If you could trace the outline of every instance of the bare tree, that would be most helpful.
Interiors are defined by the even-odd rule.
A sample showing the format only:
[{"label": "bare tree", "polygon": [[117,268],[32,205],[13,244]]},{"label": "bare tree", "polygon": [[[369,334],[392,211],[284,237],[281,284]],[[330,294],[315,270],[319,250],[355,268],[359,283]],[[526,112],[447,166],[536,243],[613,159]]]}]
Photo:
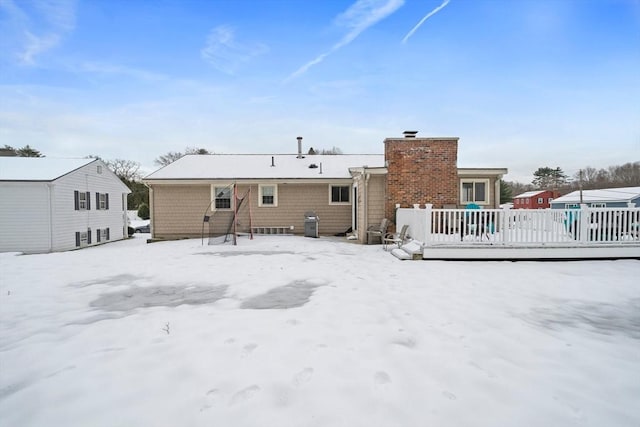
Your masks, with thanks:
[{"label": "bare tree", "polygon": [[126,182],[130,182],[137,181],[141,178],[139,170],[140,168],[140,163],[134,161],[121,159],[115,159],[111,160],[105,161],[105,163],[118,177]]},{"label": "bare tree", "polygon": [[165,154],[160,156],[154,160],[154,163],[159,166],[166,166],[174,162],[185,155],[190,154],[202,155],[213,154],[204,148],[190,147],[186,147],[185,152],[174,152],[170,151]]},{"label": "bare tree", "polygon": [[336,155],[343,154],[342,150],[338,147],[334,146],[330,149],[325,149],[315,150],[317,154],[328,155]]},{"label": "bare tree", "polygon": [[640,185],[640,162],[636,162],[632,163],[626,163],[620,166],[615,166],[609,167],[609,172],[611,180],[614,185],[627,186],[635,186]]},{"label": "bare tree", "polygon": [[154,163],[159,166],[166,166],[172,163],[182,157],[184,155],[180,152],[170,152],[172,151],[160,156],[154,160]]}]

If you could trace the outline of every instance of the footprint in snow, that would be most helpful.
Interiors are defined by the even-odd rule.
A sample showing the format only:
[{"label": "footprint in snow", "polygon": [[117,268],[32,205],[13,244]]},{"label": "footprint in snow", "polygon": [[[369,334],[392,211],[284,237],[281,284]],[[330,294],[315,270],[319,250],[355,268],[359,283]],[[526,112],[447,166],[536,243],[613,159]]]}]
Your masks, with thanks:
[{"label": "footprint in snow", "polygon": [[446,397],[451,400],[455,400],[457,399],[456,395],[450,392],[445,390],[441,393]]},{"label": "footprint in snow", "polygon": [[377,371],[374,376],[374,380],[376,384],[381,385],[388,384],[392,382],[390,377],[389,374],[383,371]]},{"label": "footprint in snow", "polygon": [[305,383],[310,381],[314,371],[313,368],[307,367],[306,368],[295,374],[293,378],[293,384],[297,387],[298,387]]},{"label": "footprint in snow", "polygon": [[245,345],[243,348],[242,357],[247,357],[256,349],[258,345],[254,343],[252,343]]},{"label": "footprint in snow", "polygon": [[207,403],[200,408],[200,412],[202,412],[212,407],[216,404],[220,397],[220,391],[215,388],[208,391],[207,392],[205,396]]},{"label": "footprint in snow", "polygon": [[241,390],[235,393],[232,397],[229,404],[231,406],[241,403],[250,399],[257,393],[262,389],[256,385],[252,385]]}]

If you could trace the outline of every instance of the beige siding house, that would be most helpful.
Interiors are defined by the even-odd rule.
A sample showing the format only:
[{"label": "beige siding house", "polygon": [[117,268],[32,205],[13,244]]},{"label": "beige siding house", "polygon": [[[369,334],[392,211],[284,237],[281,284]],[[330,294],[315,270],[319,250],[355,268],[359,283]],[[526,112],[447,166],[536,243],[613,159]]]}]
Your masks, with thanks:
[{"label": "beige siding house", "polygon": [[333,235],[353,231],[360,242],[366,242],[366,229],[379,224],[384,217],[394,220],[396,207],[406,207],[416,204],[433,203],[435,207],[459,207],[472,202],[488,207],[497,207],[499,203],[499,181],[508,170],[501,168],[457,168],[457,138],[416,138],[413,132],[402,138],[388,138],[385,142],[385,154],[349,155],[303,155],[299,138],[297,154],[273,155],[188,155],[150,174],[143,180],[150,189],[151,232],[154,239],[174,239],[226,234],[234,229],[239,232],[280,232],[304,234],[306,212],[314,212],[319,220],[319,235]]}]

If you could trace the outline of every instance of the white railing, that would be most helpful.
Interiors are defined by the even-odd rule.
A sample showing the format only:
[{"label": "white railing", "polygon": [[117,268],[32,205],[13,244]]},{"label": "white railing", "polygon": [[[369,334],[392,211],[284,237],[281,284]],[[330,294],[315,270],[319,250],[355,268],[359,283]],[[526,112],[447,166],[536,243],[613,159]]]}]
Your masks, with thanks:
[{"label": "white railing", "polygon": [[542,210],[510,209],[433,209],[427,204],[425,208],[401,209],[396,210],[396,224],[398,229],[405,224],[409,225],[409,236],[427,245],[469,245],[540,246],[554,245],[561,246],[605,244],[640,244],[640,208],[590,208],[583,206],[579,209],[546,209]]}]

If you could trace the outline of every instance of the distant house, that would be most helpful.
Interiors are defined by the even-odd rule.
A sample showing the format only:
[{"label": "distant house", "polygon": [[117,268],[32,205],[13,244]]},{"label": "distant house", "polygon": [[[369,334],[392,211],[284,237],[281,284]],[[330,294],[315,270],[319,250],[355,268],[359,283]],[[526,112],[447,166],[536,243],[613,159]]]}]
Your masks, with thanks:
[{"label": "distant house", "polygon": [[539,190],[537,191],[529,191],[518,195],[513,198],[513,209],[545,209],[550,208],[550,204],[554,199],[558,197],[560,193],[558,191],[546,190]]},{"label": "distant house", "polygon": [[0,252],[12,251],[34,253],[70,250],[122,239],[127,236],[126,197],[130,191],[122,182],[102,161],[95,159],[65,159],[14,157],[0,157]]},{"label": "distant house", "polygon": [[[326,235],[355,231],[360,242],[365,242],[367,228],[378,225],[384,217],[394,222],[396,208],[429,203],[436,207],[462,207],[469,203],[491,208],[498,208],[500,179],[508,170],[503,168],[457,168],[457,138],[417,138],[414,132],[405,132],[405,137],[384,139],[385,154],[345,155],[303,155],[301,138],[298,138],[298,154],[188,155],[146,176],[143,181],[150,189],[151,234],[153,238],[168,239],[200,237],[207,221],[207,230],[213,234],[225,234],[233,224],[243,231],[248,231],[251,225],[256,231],[304,233],[305,212],[314,212],[319,220],[319,234]],[[236,203],[242,204],[235,219]]]},{"label": "distant house", "polygon": [[636,207],[640,207],[640,187],[624,187],[622,188],[616,188],[589,190],[575,191],[555,199],[551,202],[551,208],[556,209],[565,209],[578,207],[581,203],[593,208],[604,207],[628,207],[630,203],[634,203]]}]

